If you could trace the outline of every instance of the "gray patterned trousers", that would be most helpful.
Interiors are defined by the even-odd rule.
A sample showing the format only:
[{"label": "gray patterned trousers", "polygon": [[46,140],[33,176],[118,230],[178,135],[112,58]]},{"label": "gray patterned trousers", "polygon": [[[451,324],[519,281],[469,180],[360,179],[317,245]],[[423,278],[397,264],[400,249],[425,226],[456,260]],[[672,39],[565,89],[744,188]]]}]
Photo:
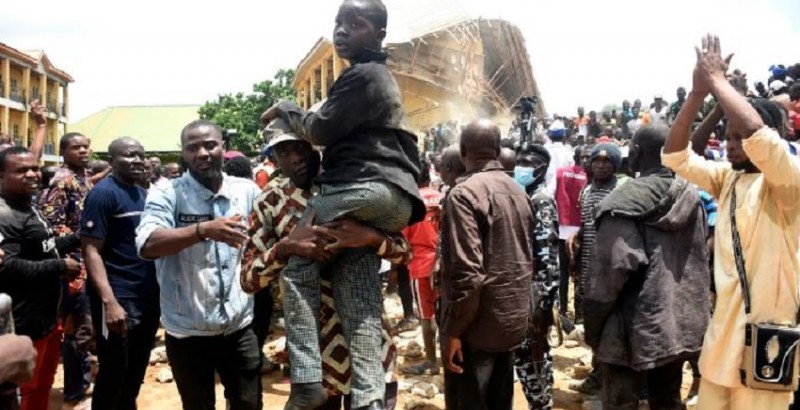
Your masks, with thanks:
[{"label": "gray patterned trousers", "polygon": [[[381,260],[373,248],[344,249],[327,265],[322,267],[312,260],[296,256],[291,257],[281,275],[284,285],[284,307],[292,383],[316,383],[322,381],[322,368],[319,337],[320,285],[320,269],[331,269],[335,308],[340,316],[344,333],[349,349],[352,372],[351,387],[352,405],[355,409],[384,398],[385,376],[382,360],[381,316],[383,308],[379,271]],[[380,181],[321,186],[319,195],[312,199],[302,219],[307,219],[312,210],[316,212],[315,224],[323,224],[344,217],[351,217],[388,232],[399,232],[409,221],[412,207],[409,195],[392,184]]]},{"label": "gray patterned trousers", "polygon": [[533,344],[539,342],[534,340],[530,332],[522,345],[515,350],[515,355],[514,366],[519,380],[522,386],[524,394],[531,410],[553,410],[553,396],[552,391],[554,382],[553,365],[553,361],[550,352],[550,348],[546,340],[541,348],[543,351],[543,357],[534,359],[533,354]]}]

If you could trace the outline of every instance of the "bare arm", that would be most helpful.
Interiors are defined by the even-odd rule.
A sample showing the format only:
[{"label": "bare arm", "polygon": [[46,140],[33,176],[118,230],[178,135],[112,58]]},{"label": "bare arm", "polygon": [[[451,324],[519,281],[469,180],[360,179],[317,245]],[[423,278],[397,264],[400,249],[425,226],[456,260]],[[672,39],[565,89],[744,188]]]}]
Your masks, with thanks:
[{"label": "bare arm", "polygon": [[686,100],[669,132],[664,148],[664,153],[668,154],[682,151],[686,149],[689,143],[693,121],[703,104],[706,95],[701,88],[699,92],[692,90],[688,95]]},{"label": "bare arm", "polygon": [[693,151],[699,155],[704,156],[705,152],[704,152],[712,133],[717,125],[724,115],[720,105],[718,103],[712,111],[703,121],[699,127],[692,133],[691,140]]},{"label": "bare arm", "polygon": [[82,252],[90,281],[104,304],[117,302],[109,283],[106,269],[101,255],[100,254],[104,246],[105,241],[102,239],[98,239],[85,236],[81,238],[82,244]]},{"label": "bare arm", "polygon": [[100,253],[104,246],[104,240],[84,236],[82,239],[82,249],[84,260],[88,273],[89,280],[103,303],[105,315],[104,319],[108,330],[125,335],[127,332],[127,314],[117,301],[109,282],[107,272],[102,257]]},{"label": "bare arm", "polygon": [[46,115],[46,107],[40,104],[38,100],[33,100],[30,105],[31,109],[30,114],[37,126],[36,130],[30,143],[30,150],[33,155],[38,161],[42,157],[45,140],[47,120]]},{"label": "bare arm", "polygon": [[97,174],[91,176],[89,179],[92,184],[95,185],[112,172],[112,168],[108,167],[107,169]]},{"label": "bare arm", "polygon": [[156,259],[162,257],[176,254],[185,249],[198,243],[203,239],[200,232],[200,224],[178,228],[168,229],[163,228],[154,230],[151,234],[141,250],[140,254],[143,258],[150,259]]}]

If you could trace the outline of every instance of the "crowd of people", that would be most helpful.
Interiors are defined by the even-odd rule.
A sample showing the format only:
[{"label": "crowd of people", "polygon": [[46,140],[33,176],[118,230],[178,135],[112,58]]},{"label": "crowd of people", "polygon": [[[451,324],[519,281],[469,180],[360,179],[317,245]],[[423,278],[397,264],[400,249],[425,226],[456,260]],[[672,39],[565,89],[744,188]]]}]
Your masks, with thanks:
[{"label": "crowd of people", "polygon": [[[421,150],[414,134],[406,130],[401,92],[381,51],[388,13],[379,1],[345,0],[337,14],[333,40],[338,54],[352,64],[333,85],[326,102],[312,113],[284,100],[261,115],[266,145],[256,168],[244,154],[226,150],[220,127],[208,120],[193,120],[180,133],[182,164],[163,164],[133,137],[119,137],[108,146],[108,161],[91,161],[91,137],[71,132],[60,138],[63,166],[40,168],[46,111],[34,101],[30,116],[39,127],[29,148],[3,143],[0,150],[0,292],[12,297],[13,332],[0,337],[0,408],[47,410],[60,357],[64,365],[64,404],[71,409],[135,409],[159,326],[164,328],[166,350],[184,410],[215,408],[215,375],[220,378],[230,410],[262,409],[262,374],[285,366],[292,381],[285,409],[383,409],[397,406],[398,374],[435,375],[443,371],[445,406],[452,409],[512,409],[515,379],[519,381],[530,409],[553,409],[553,347],[578,326],[593,354],[592,372],[570,388],[599,396],[605,409],[636,409],[646,399],[652,409],[681,409],[684,364],[692,366],[697,409],[788,409],[797,385],[799,285],[800,163],[798,159],[800,66],[773,66],[768,85],[749,90],[744,73],[731,72],[716,36],[703,37],[689,91],[680,87],[672,104],[657,96],[649,109],[624,101],[620,113],[578,110],[578,117],[539,120],[531,142],[486,120],[438,125],[425,132]],[[420,326],[425,360],[398,369],[393,334]],[[393,328],[384,314],[383,264],[394,266],[405,318]],[[281,363],[272,363],[262,352],[278,307],[283,313],[287,342]],[[96,359],[99,369],[93,379],[91,365]]]}]

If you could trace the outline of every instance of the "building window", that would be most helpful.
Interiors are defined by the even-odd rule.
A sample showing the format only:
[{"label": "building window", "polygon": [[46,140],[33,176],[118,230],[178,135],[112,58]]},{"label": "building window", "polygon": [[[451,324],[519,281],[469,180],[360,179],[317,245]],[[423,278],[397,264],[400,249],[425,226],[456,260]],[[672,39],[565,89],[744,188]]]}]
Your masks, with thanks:
[{"label": "building window", "polygon": [[34,86],[33,88],[32,86],[32,99],[38,100],[39,98],[39,88]]},{"label": "building window", "polygon": [[14,124],[12,130],[12,135],[15,139],[19,137],[19,125]]},{"label": "building window", "polygon": [[17,80],[13,79],[11,79],[10,84],[10,99],[14,101],[20,102],[24,102],[24,95],[23,97],[24,90],[19,90]]},{"label": "building window", "polygon": [[0,74],[0,98],[4,98],[5,96],[5,88],[4,90],[5,85],[4,80],[2,74]]}]

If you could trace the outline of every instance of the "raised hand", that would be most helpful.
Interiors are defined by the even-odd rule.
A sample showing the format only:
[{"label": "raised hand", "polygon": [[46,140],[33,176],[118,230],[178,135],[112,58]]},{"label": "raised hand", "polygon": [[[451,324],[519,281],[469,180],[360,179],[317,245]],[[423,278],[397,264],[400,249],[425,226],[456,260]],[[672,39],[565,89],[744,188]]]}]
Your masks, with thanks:
[{"label": "raised hand", "polygon": [[695,48],[697,57],[697,62],[695,68],[693,79],[693,86],[695,90],[708,93],[712,82],[722,80],[726,80],[726,74],[733,54],[728,55],[727,59],[722,57],[720,41],[718,36],[709,34],[701,40],[702,48]]},{"label": "raised hand", "polygon": [[728,75],[727,77],[730,83],[741,95],[746,96],[748,91],[747,74],[742,72],[737,69],[733,73]]},{"label": "raised hand", "polygon": [[39,100],[33,100],[30,104],[30,114],[34,121],[38,125],[46,125],[47,121],[47,111],[44,105],[40,104]]}]

